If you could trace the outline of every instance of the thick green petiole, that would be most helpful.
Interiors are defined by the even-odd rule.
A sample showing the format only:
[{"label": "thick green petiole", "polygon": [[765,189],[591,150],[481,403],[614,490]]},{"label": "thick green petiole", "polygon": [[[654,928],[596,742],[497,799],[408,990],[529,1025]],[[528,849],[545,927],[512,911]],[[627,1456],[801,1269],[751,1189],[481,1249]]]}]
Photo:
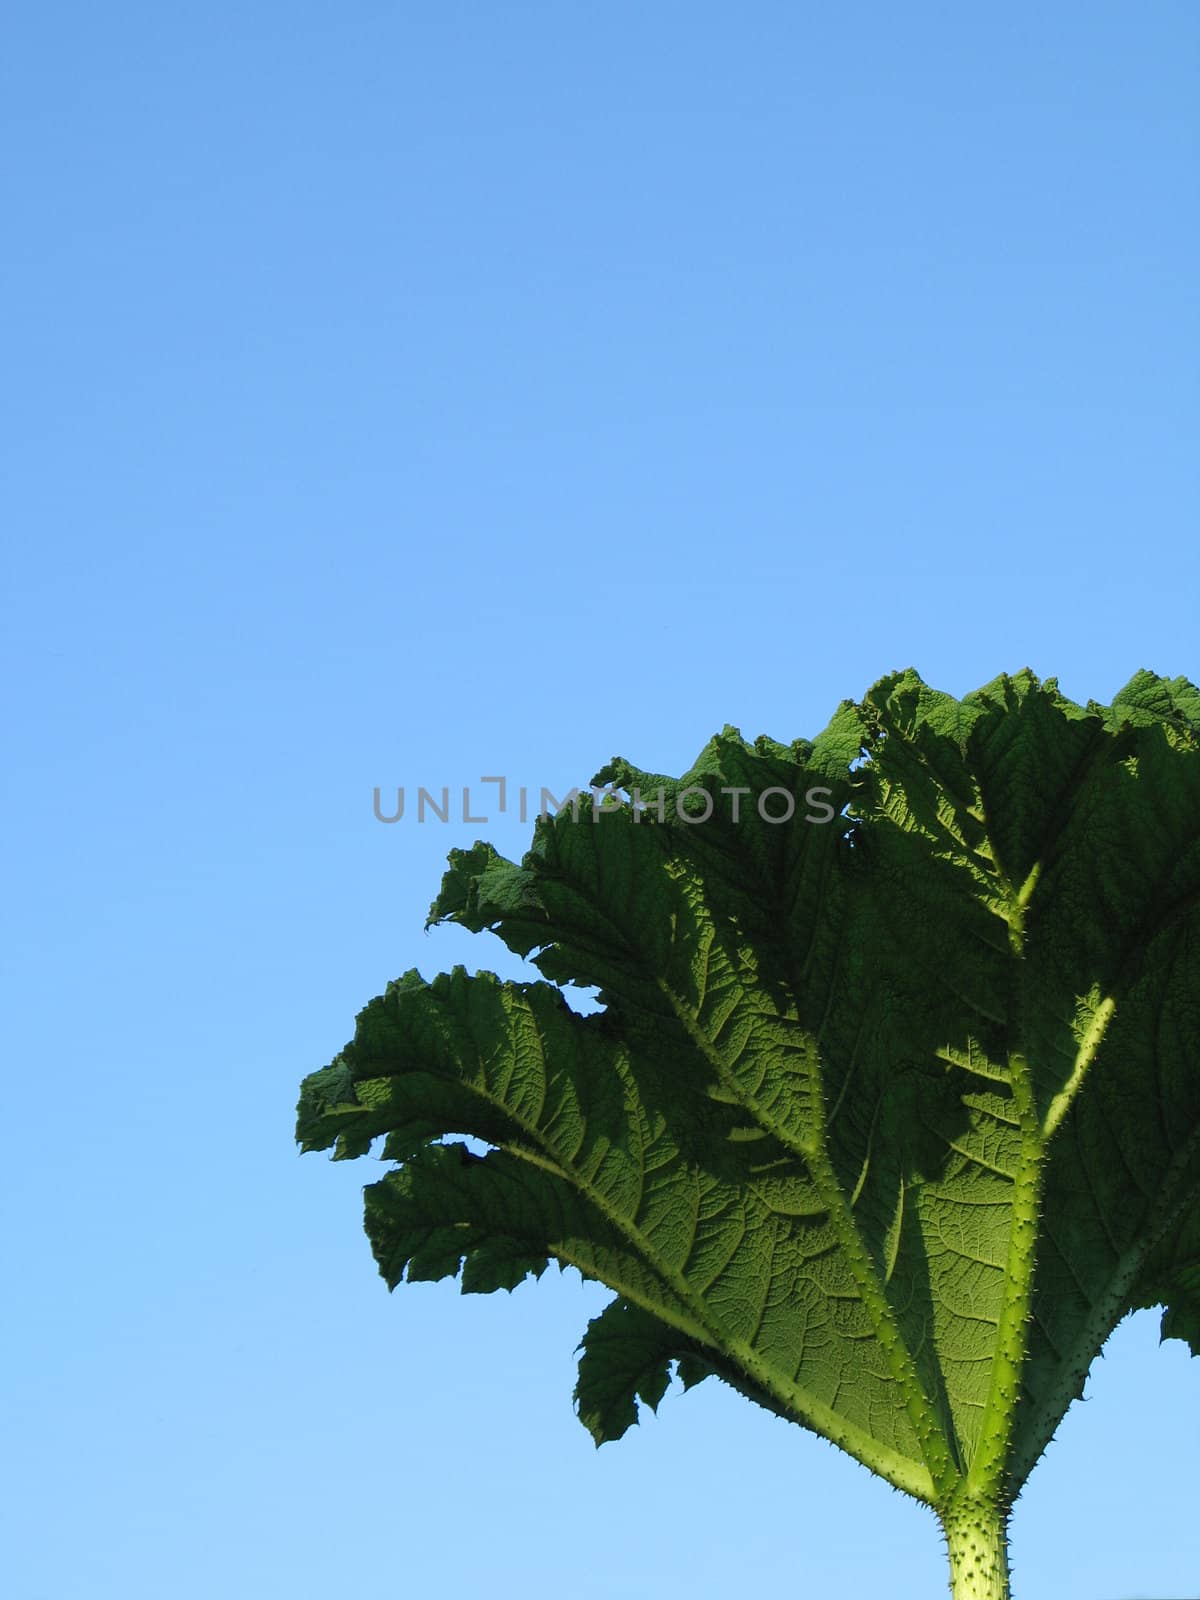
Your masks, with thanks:
[{"label": "thick green petiole", "polygon": [[1010,1600],[1007,1536],[1007,1515],[984,1500],[965,1500],[943,1514],[941,1520],[948,1551],[952,1600]]}]

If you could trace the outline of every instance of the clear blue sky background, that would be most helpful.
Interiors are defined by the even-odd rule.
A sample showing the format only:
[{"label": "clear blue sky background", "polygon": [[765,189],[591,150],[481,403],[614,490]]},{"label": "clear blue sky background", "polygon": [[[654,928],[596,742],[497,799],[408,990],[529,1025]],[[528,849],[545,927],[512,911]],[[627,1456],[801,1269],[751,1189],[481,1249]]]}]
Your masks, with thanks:
[{"label": "clear blue sky background", "polygon": [[[786,740],[820,730],[840,700],[903,665],[956,694],[1027,664],[1078,698],[1108,698],[1139,666],[1197,677],[1199,9],[1184,0],[1034,4],[432,4],[42,5],[8,15],[0,62],[5,558],[7,1058],[4,1567],[12,1600],[249,1600],[388,1593],[679,1600],[688,1595],[941,1594],[943,1556],[932,1519],[827,1446],[708,1383],[599,1453],[572,1414],[573,1345],[607,1295],[557,1273],[510,1296],[460,1297],[451,1283],[385,1292],[360,1229],[360,1186],[379,1169],[295,1155],[291,1122],[299,1079],[341,1048],[363,1003],[409,966],[517,968],[496,939],[421,927],[448,849],[482,833],[517,854],[529,828],[374,822],[372,786],[469,784],[484,773],[568,788],[617,752],[655,770],[682,770],[722,723]],[[1017,1508],[1012,1536],[1020,1600],[1200,1594],[1200,1368],[1145,1315],[1122,1327]]]}]

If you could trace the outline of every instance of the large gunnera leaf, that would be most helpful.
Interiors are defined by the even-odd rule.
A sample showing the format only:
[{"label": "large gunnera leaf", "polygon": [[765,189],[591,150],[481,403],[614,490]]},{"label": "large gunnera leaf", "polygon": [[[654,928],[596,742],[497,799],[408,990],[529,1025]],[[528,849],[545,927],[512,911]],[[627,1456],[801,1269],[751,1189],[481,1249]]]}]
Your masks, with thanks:
[{"label": "large gunnera leaf", "polygon": [[[494,931],[549,981],[408,972],[360,1014],[353,1043],[304,1083],[297,1132],[303,1147],[356,1157],[380,1138],[393,1170],[366,1190],[366,1230],[388,1284],[460,1274],[466,1292],[510,1288],[555,1260],[611,1287],[614,1298],[583,1336],[576,1406],[598,1443],[617,1437],[665,1392],[674,1361],[687,1386],[714,1373],[764,1405],[833,1441],[890,1482],[936,1507],[950,1530],[963,1506],[1006,1508],[1048,1442],[1110,1331],[1132,1307],[1163,1305],[1163,1334],[1200,1341],[1200,691],[1141,672],[1110,706],[1073,704],[1026,671],[955,701],[907,671],[843,706],[817,742],[746,741],[727,727],[679,780],[613,761],[592,781],[639,794],[651,809],[582,806],[541,821],[519,866],[482,844],[455,852],[429,919]],[[580,1016],[557,985],[598,986],[600,1010]],[[481,1159],[452,1137],[465,1134],[491,1147]]]}]

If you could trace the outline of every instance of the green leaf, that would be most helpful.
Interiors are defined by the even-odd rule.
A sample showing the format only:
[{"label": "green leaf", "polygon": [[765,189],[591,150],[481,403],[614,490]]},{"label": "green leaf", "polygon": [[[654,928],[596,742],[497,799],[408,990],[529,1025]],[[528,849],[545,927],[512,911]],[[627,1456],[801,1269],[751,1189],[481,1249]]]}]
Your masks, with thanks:
[{"label": "green leaf", "polygon": [[1200,1205],[1183,1212],[1175,1225],[1168,1230],[1150,1256],[1139,1280],[1137,1305],[1143,1308],[1162,1306],[1161,1339],[1176,1338],[1187,1343],[1193,1356],[1200,1355]]},{"label": "green leaf", "polygon": [[621,1437],[637,1420],[637,1399],[655,1410],[668,1389],[672,1362],[693,1358],[689,1365],[680,1365],[685,1387],[691,1387],[709,1373],[695,1359],[690,1342],[641,1309],[618,1296],[589,1324],[580,1346],[579,1377],[575,1392],[578,1415],[599,1444]]},{"label": "green leaf", "polygon": [[[481,844],[454,853],[429,919],[492,932],[539,968],[544,982],[504,982],[490,973],[406,974],[361,1013],[352,1043],[303,1086],[297,1129],[303,1147],[359,1156],[380,1139],[392,1170],[367,1189],[367,1233],[387,1283],[460,1274],[465,1292],[509,1288],[554,1260],[608,1286],[617,1297],[583,1336],[576,1397],[580,1417],[598,1443],[618,1437],[666,1392],[673,1363],[687,1386],[712,1372],[761,1404],[836,1443],[891,1483],[937,1508],[958,1549],[977,1504],[1005,1515],[1114,1325],[1135,1306],[1163,1305],[1163,1332],[1198,1346],[1200,1187],[1200,693],[1189,683],[1140,672],[1109,706],[1075,705],[1026,670],[958,700],[932,689],[912,670],[883,679],[814,741],[747,740],[727,726],[680,779],[657,775],[616,757],[595,777],[653,805],[542,818],[520,864]],[[566,1005],[560,985],[595,986],[600,1009],[584,1017]],[[482,1158],[452,1140],[466,1134],[489,1147]]]}]

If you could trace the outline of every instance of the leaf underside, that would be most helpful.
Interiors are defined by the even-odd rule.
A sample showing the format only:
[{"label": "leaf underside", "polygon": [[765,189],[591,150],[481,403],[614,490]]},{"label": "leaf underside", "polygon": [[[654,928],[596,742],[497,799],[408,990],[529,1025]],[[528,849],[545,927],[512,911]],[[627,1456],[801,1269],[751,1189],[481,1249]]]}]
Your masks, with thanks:
[{"label": "leaf underside", "polygon": [[[505,982],[489,973],[405,974],[360,1013],[353,1042],[303,1084],[297,1131],[302,1147],[356,1158],[376,1145],[394,1168],[366,1190],[366,1232],[388,1285],[460,1274],[464,1293],[509,1289],[554,1261],[610,1286],[616,1297],[583,1335],[575,1403],[597,1443],[618,1437],[666,1392],[674,1362],[686,1388],[714,1373],[770,1409],[822,1434],[903,1490],[939,1506],[968,1484],[1010,1501],[1040,1455],[1113,1326],[1135,1306],[1163,1305],[1163,1334],[1200,1344],[1200,690],[1140,672],[1109,706],[1077,706],[1026,671],[955,701],[907,672],[880,681],[861,703],[845,702],[817,741],[749,743],[728,726],[679,780],[643,772],[617,758],[591,781],[666,799],[663,812],[582,808],[541,819],[520,865],[481,842],[454,853],[429,919],[494,931],[547,981]],[[796,797],[792,821],[764,821],[755,799],[769,789]],[[580,1016],[563,999],[561,984],[597,987],[599,1011]]]}]

